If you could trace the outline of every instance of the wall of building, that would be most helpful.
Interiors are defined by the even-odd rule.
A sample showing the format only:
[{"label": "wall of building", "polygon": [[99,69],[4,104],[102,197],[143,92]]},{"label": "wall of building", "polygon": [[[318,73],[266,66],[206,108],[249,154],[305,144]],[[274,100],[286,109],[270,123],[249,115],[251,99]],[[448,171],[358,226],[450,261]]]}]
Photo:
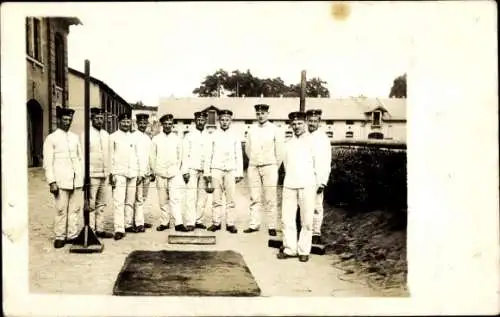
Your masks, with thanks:
[{"label": "wall of building", "polygon": [[[34,54],[36,43],[34,33],[34,18],[30,17],[27,20],[26,41],[30,43],[27,46],[26,56],[27,74],[27,104],[28,110],[35,108],[40,108],[41,116],[31,117],[32,111],[28,111],[27,117],[28,131],[27,149],[29,166],[40,166],[42,163],[42,155],[41,144],[48,134],[56,129],[57,125],[55,115],[56,105],[65,106],[67,101],[67,36],[69,32],[69,27],[64,22],[59,19],[51,18],[37,18],[40,22],[40,30],[39,34],[40,42],[40,57],[36,60]],[[63,49],[65,84],[60,87],[56,87],[55,82],[55,63],[56,59],[54,39],[56,33],[60,33],[62,39]],[[34,129],[41,133],[33,133]],[[35,162],[34,156],[38,157]]]},{"label": "wall of building", "polygon": [[[85,126],[84,100],[85,84],[85,80],[79,76],[74,74],[70,73],[68,77],[69,93],[68,104],[69,108],[75,109],[75,112],[71,129],[73,132],[79,134],[84,132]],[[90,81],[90,107],[97,107],[102,108],[100,94],[100,89],[98,85]]]}]

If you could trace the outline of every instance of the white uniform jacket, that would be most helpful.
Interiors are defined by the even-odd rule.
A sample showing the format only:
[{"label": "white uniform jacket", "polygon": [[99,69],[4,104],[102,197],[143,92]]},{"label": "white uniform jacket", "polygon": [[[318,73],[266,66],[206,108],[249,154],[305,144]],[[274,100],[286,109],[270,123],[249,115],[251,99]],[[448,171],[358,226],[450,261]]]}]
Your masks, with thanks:
[{"label": "white uniform jacket", "polygon": [[168,135],[162,131],[162,132],[153,137],[151,145],[150,160],[150,165],[153,172],[156,175],[169,178],[179,175],[181,166],[182,154],[182,141],[173,131]]},{"label": "white uniform jacket", "polygon": [[204,163],[204,176],[211,176],[211,169],[218,169],[224,171],[232,171],[235,173],[234,177],[243,177],[243,153],[241,140],[233,130],[230,128],[225,131],[218,129],[213,132],[205,155],[206,159]]},{"label": "white uniform jacket", "polygon": [[70,131],[66,132],[60,129],[58,129],[47,136],[43,146],[43,162],[46,180],[48,184],[55,182],[59,188],[68,190],[83,187],[84,177],[83,151],[78,136]]},{"label": "white uniform jacket", "polygon": [[110,165],[111,174],[123,176],[129,178],[133,178],[145,174],[141,169],[137,145],[134,138],[130,132],[125,132],[118,130],[110,135],[109,140]]},{"label": "white uniform jacket", "polygon": [[284,187],[295,189],[302,188],[321,185],[321,179],[317,169],[317,158],[312,137],[307,131],[300,136],[296,138],[295,134],[286,144],[286,148],[283,162],[284,164],[285,172]]},{"label": "white uniform jacket", "polygon": [[203,171],[204,167],[204,159],[206,148],[211,140],[211,137],[207,130],[200,131],[196,128],[192,128],[187,134],[183,140],[182,152],[183,150],[182,161],[182,174],[189,173],[189,170],[192,169],[196,170]]},{"label": "white uniform jacket", "polygon": [[[98,130],[91,126],[90,129],[90,151],[89,155],[90,159],[90,163],[89,167],[90,177],[99,177],[101,178],[108,177],[110,172],[109,149],[109,135],[107,131],[103,129]],[[84,143],[85,138],[82,138]],[[85,145],[82,147],[85,148]]]},{"label": "white uniform jacket", "polygon": [[147,134],[137,130],[132,133],[137,145],[139,158],[140,162],[140,169],[142,173],[144,173],[139,176],[148,176],[151,174],[150,161],[149,155],[150,156],[152,140]]},{"label": "white uniform jacket", "polygon": [[330,174],[331,168],[331,162],[332,156],[331,143],[325,131],[320,128],[310,134],[313,140],[315,150],[316,150],[317,167],[316,169],[318,174],[319,184],[326,186],[328,182]]},{"label": "white uniform jacket", "polygon": [[251,126],[247,135],[245,147],[245,152],[249,160],[249,165],[254,166],[275,165],[280,166],[282,161],[284,141],[284,135],[281,130],[274,124],[268,121],[262,125],[258,123]]}]

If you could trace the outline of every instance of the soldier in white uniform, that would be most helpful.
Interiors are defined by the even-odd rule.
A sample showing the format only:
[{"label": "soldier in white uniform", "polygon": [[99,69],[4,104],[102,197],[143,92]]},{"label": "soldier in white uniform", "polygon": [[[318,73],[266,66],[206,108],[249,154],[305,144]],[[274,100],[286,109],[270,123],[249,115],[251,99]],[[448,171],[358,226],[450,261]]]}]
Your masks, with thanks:
[{"label": "soldier in white uniform", "polygon": [[90,211],[89,218],[89,226],[95,231],[97,236],[101,238],[112,238],[114,234],[104,231],[104,212],[108,199],[108,183],[110,170],[109,161],[109,134],[103,128],[104,118],[103,109],[95,107],[91,109],[91,124],[89,137],[90,141],[90,150],[89,154],[90,160],[89,168],[90,178],[90,188],[89,207]]},{"label": "soldier in white uniform", "polygon": [[321,244],[321,228],[323,220],[323,191],[327,184],[330,175],[332,154],[331,149],[331,144],[326,132],[319,128],[322,112],[320,109],[311,109],[306,112],[307,120],[308,130],[313,140],[313,143],[317,151],[317,169],[319,181],[319,187],[316,196],[313,223],[313,229],[312,244]]},{"label": "soldier in white uniform", "polygon": [[162,132],[153,137],[152,142],[150,158],[150,164],[157,186],[160,209],[160,225],[155,229],[158,231],[164,231],[170,227],[172,217],[175,224],[175,231],[188,232],[183,223],[181,208],[181,194],[182,178],[180,173],[182,154],[182,141],[172,130],[174,118],[172,114],[167,114],[162,116],[159,120],[163,128]]},{"label": "soldier in white uniform", "polygon": [[[300,262],[308,262],[312,244],[312,230],[316,191],[320,182],[316,168],[317,164],[317,159],[315,150],[310,136],[305,130],[305,120],[306,116],[304,112],[293,112],[288,115],[295,135],[286,143],[286,148],[283,162],[285,169],[285,175],[283,188],[282,207],[283,243],[283,247],[277,255],[277,259],[285,259],[298,256]],[[300,209],[301,228],[298,240],[297,238],[297,231],[296,220],[297,205]]]},{"label": "soldier in white uniform", "polygon": [[214,232],[220,230],[223,216],[222,211],[223,207],[222,200],[224,193],[226,200],[225,212],[226,214],[226,230],[232,233],[237,233],[237,229],[234,222],[235,202],[234,200],[236,183],[240,182],[243,178],[243,153],[240,138],[230,128],[233,113],[229,110],[223,109],[218,112],[220,127],[212,134],[212,140],[207,147],[207,152],[204,167],[204,175],[208,183],[212,183],[214,188],[213,197],[213,223],[207,230]]},{"label": "soldier in white uniform", "polygon": [[269,105],[263,104],[258,104],[254,106],[256,113],[257,123],[249,129],[245,146],[245,150],[246,154],[249,159],[249,164],[247,172],[248,176],[248,183],[250,190],[250,223],[248,228],[243,231],[249,233],[258,231],[261,224],[261,213],[264,208],[267,215],[268,232],[270,236],[276,236],[276,227],[278,219],[277,208],[277,195],[278,169],[282,162],[284,136],[280,129],[268,120],[269,110]]},{"label": "soldier in white uniform", "polygon": [[185,137],[183,141],[183,148],[182,171],[183,178],[186,185],[185,206],[185,221],[187,230],[193,232],[194,228],[207,229],[203,223],[204,211],[208,196],[205,190],[207,186],[203,173],[205,148],[210,140],[210,135],[205,129],[207,114],[206,112],[194,112],[195,127]]},{"label": "soldier in white uniform", "polygon": [[133,224],[134,232],[138,233],[145,232],[145,228],[152,228],[151,224],[145,222],[144,203],[147,201],[150,184],[152,177],[152,172],[150,166],[150,161],[149,157],[151,148],[151,143],[152,141],[150,137],[146,132],[149,122],[148,123],[149,115],[141,113],[136,115],[137,129],[132,134],[135,139],[138,148],[138,152],[141,166],[141,170],[145,173],[142,175],[142,182],[137,185],[136,190],[136,194],[134,208],[134,226]]},{"label": "soldier in white uniform", "polygon": [[79,220],[82,216],[84,171],[83,160],[84,160],[80,141],[77,135],[69,131],[74,114],[74,110],[66,108],[56,107],[56,116],[58,120],[58,128],[52,133],[48,135],[44,142],[43,151],[45,176],[50,188],[50,193],[54,195],[55,200],[56,212],[54,227],[55,240],[54,245],[55,249],[64,247],[66,243],[72,243],[79,233]]},{"label": "soldier in white uniform", "polygon": [[137,184],[141,182],[144,172],[140,170],[141,167],[137,145],[130,131],[131,125],[131,114],[127,112],[118,115],[119,129],[110,135],[109,147],[111,166],[110,183],[112,187],[114,206],[114,229],[115,233],[114,240],[120,240],[125,236],[125,232],[134,232],[133,223],[133,217],[136,188]]}]

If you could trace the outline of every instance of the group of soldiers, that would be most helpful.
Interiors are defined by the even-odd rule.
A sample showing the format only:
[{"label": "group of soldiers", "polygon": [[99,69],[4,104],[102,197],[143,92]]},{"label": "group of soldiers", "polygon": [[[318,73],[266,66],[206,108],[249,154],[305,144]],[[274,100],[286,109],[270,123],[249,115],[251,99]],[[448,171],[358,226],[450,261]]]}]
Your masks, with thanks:
[{"label": "group of soldiers", "polygon": [[[149,122],[148,114],[136,114],[137,130],[132,132],[132,117],[130,111],[118,115],[119,129],[110,135],[104,128],[104,114],[101,108],[91,108],[91,117],[89,158],[90,186],[89,196],[90,226],[100,238],[123,239],[127,233],[140,233],[153,226],[145,221],[145,203],[151,183],[155,181],[160,209],[157,231],[165,231],[173,223],[175,231],[188,232],[201,228],[213,232],[220,230],[225,219],[225,229],[235,235],[238,231],[235,222],[235,185],[243,180],[243,150],[248,158],[247,180],[250,191],[249,224],[243,232],[249,234],[259,231],[263,223],[261,214],[266,213],[268,234],[276,237],[278,228],[277,188],[279,168],[283,164],[285,172],[282,195],[281,218],[281,229],[283,236],[283,246],[277,255],[278,259],[297,257],[302,262],[308,261],[312,243],[321,243],[321,228],[323,217],[323,192],[329,178],[331,165],[331,146],[326,133],[320,129],[321,110],[292,112],[288,115],[294,136],[286,142],[282,130],[268,120],[270,105],[258,103],[255,107],[256,120],[247,133],[244,150],[238,133],[231,129],[233,114],[231,110],[223,109],[218,112],[219,126],[211,133],[206,129],[207,112],[194,112],[194,127],[182,138],[173,132],[174,116],[166,113],[159,120],[163,130],[151,138],[146,132]],[[80,138],[69,130],[75,110],[57,107],[58,128],[44,141],[44,168],[49,188],[55,199],[56,210],[54,247],[59,248],[74,241],[80,231],[79,222],[83,207],[84,158]],[[108,199],[107,189],[110,184],[112,191],[114,233],[104,231],[104,214]],[[211,222],[207,229],[204,223],[208,194],[212,194]],[[300,210],[301,228],[298,236],[295,219],[298,206]]]}]

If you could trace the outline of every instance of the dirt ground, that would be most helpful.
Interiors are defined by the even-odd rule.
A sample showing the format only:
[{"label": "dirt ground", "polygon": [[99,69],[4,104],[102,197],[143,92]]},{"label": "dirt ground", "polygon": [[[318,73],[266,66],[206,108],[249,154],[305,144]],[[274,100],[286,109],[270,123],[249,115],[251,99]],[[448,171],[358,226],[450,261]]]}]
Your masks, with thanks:
[{"label": "dirt ground", "polygon": [[[216,232],[217,245],[174,245],[166,243],[171,230],[159,232],[149,228],[145,233],[137,234],[130,233],[122,240],[105,239],[101,240],[105,245],[102,253],[94,254],[79,254],[69,253],[69,246],[57,250],[53,248],[53,235],[54,203],[44,179],[43,169],[29,169],[29,246],[30,292],[41,293],[91,294],[111,295],[114,283],[127,255],[136,250],[233,250],[241,253],[262,291],[263,296],[408,296],[405,292],[399,289],[386,289],[367,284],[364,278],[355,274],[346,274],[345,270],[334,265],[340,258],[332,253],[321,256],[313,255],[308,263],[301,263],[295,259],[285,260],[277,260],[275,256],[277,250],[267,247],[267,230],[262,230],[253,234],[245,234],[241,231],[247,227],[249,199],[245,180],[238,185],[236,203],[238,234],[233,235],[225,231]],[[158,213],[159,209],[154,182],[149,194],[146,219],[155,226],[158,225]],[[112,214],[110,204],[106,211],[106,229],[112,231]],[[194,233],[208,234],[207,230],[199,230]]]}]

